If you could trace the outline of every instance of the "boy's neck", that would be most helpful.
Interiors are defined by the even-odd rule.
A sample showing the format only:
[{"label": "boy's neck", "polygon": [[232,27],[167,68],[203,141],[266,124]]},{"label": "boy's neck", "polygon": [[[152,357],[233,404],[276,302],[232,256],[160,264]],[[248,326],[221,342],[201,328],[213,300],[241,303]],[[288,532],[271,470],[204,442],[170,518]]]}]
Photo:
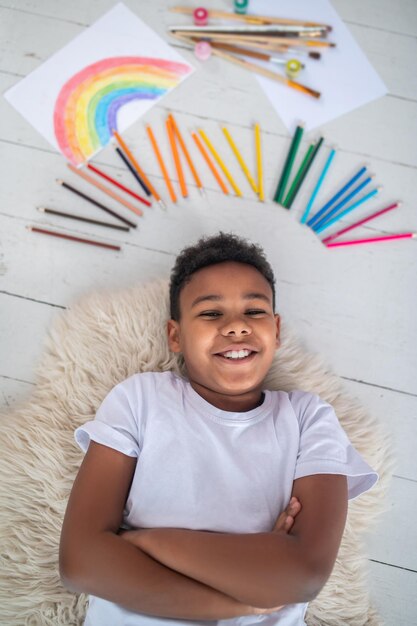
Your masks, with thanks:
[{"label": "boy's neck", "polygon": [[264,399],[264,393],[260,390],[255,390],[251,391],[246,394],[236,395],[237,396],[220,394],[199,384],[194,381],[190,381],[190,384],[196,393],[213,406],[219,409],[230,412],[246,412],[255,409],[263,403]]}]

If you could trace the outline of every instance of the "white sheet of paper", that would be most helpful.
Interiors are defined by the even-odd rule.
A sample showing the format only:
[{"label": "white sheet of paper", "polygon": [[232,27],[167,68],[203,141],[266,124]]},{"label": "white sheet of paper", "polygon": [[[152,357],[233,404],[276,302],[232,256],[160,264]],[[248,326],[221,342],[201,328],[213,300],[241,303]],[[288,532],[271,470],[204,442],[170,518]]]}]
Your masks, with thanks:
[{"label": "white sheet of paper", "polygon": [[[317,22],[331,25],[333,29],[328,36],[328,40],[336,43],[336,48],[323,48],[321,60],[305,59],[306,66],[298,76],[297,81],[320,92],[320,99],[316,99],[266,78],[257,75],[260,84],[278,114],[288,129],[293,131],[297,122],[304,122],[305,131],[311,130],[321,125],[386,94],[386,87],[349,31],[328,0],[251,0],[248,13]],[[278,66],[276,71],[285,73]],[[273,69],[273,64],[268,64],[269,69]]]},{"label": "white sheet of paper", "polygon": [[[73,40],[16,85],[7,91],[5,95],[6,99],[57,149],[63,151],[57,140],[57,134],[54,125],[54,115],[58,95],[65,84],[78,73],[93,64],[108,58],[144,57],[182,64],[187,70],[178,78],[177,85],[195,69],[183,59],[174,48],[169,45],[122,3],[119,3]],[[162,96],[173,88],[172,84],[162,93],[151,99],[139,98],[128,101],[122,106],[115,107],[117,120],[117,129],[121,132],[149,110]],[[114,74],[112,83],[107,79],[107,90],[111,94],[117,83],[118,75]],[[155,71],[151,81],[152,88],[163,83]],[[80,133],[86,132],[87,123],[84,129],[78,128]],[[88,94],[92,97],[94,90],[93,86]],[[66,157],[74,162],[67,152]],[[94,74],[90,79],[94,81]],[[67,121],[70,122],[67,112]],[[76,132],[78,121],[75,126]]]}]

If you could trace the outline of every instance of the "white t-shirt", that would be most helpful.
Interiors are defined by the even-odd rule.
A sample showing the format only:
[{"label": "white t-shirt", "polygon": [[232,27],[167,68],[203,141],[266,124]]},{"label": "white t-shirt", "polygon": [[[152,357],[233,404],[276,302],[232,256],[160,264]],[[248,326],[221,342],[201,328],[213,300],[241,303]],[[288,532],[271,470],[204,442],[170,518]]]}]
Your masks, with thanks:
[{"label": "white t-shirt", "polygon": [[[349,499],[354,498],[373,486],[379,477],[354,449],[340,425],[332,407],[315,395],[299,391],[287,392],[265,390],[263,404],[248,412],[236,413],[221,410],[210,404],[194,391],[189,382],[171,372],[136,374],[116,386],[105,398],[94,419],[75,431],[75,440],[85,452],[91,440],[139,458],[124,512],[124,526],[130,528],[173,527],[235,533],[271,532],[279,513],[289,504],[294,479],[315,474],[342,474],[348,477]],[[247,626],[255,624],[265,626],[298,626],[304,623],[306,604],[294,604],[268,615],[250,616],[214,621],[175,620],[131,612],[100,598],[91,596],[85,626]]]}]

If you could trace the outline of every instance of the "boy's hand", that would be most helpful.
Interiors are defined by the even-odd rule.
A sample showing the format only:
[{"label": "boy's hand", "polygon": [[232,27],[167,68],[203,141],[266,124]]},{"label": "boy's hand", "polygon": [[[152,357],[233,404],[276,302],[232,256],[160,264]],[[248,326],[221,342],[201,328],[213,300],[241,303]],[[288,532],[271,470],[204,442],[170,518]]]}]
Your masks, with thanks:
[{"label": "boy's hand", "polygon": [[291,529],[294,523],[295,518],[301,510],[301,503],[296,497],[292,497],[289,503],[284,511],[279,515],[273,528],[271,532],[281,532],[288,533]]}]

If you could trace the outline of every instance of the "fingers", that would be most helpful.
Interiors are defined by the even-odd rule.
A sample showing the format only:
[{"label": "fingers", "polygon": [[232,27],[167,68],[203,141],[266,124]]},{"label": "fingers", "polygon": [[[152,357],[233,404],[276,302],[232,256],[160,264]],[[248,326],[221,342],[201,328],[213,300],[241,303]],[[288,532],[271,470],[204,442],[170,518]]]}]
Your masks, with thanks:
[{"label": "fingers", "polygon": [[294,523],[295,518],[301,510],[301,504],[297,497],[292,497],[288,505],[284,511],[280,515],[277,520],[273,530],[275,532],[288,532],[292,527]]}]

